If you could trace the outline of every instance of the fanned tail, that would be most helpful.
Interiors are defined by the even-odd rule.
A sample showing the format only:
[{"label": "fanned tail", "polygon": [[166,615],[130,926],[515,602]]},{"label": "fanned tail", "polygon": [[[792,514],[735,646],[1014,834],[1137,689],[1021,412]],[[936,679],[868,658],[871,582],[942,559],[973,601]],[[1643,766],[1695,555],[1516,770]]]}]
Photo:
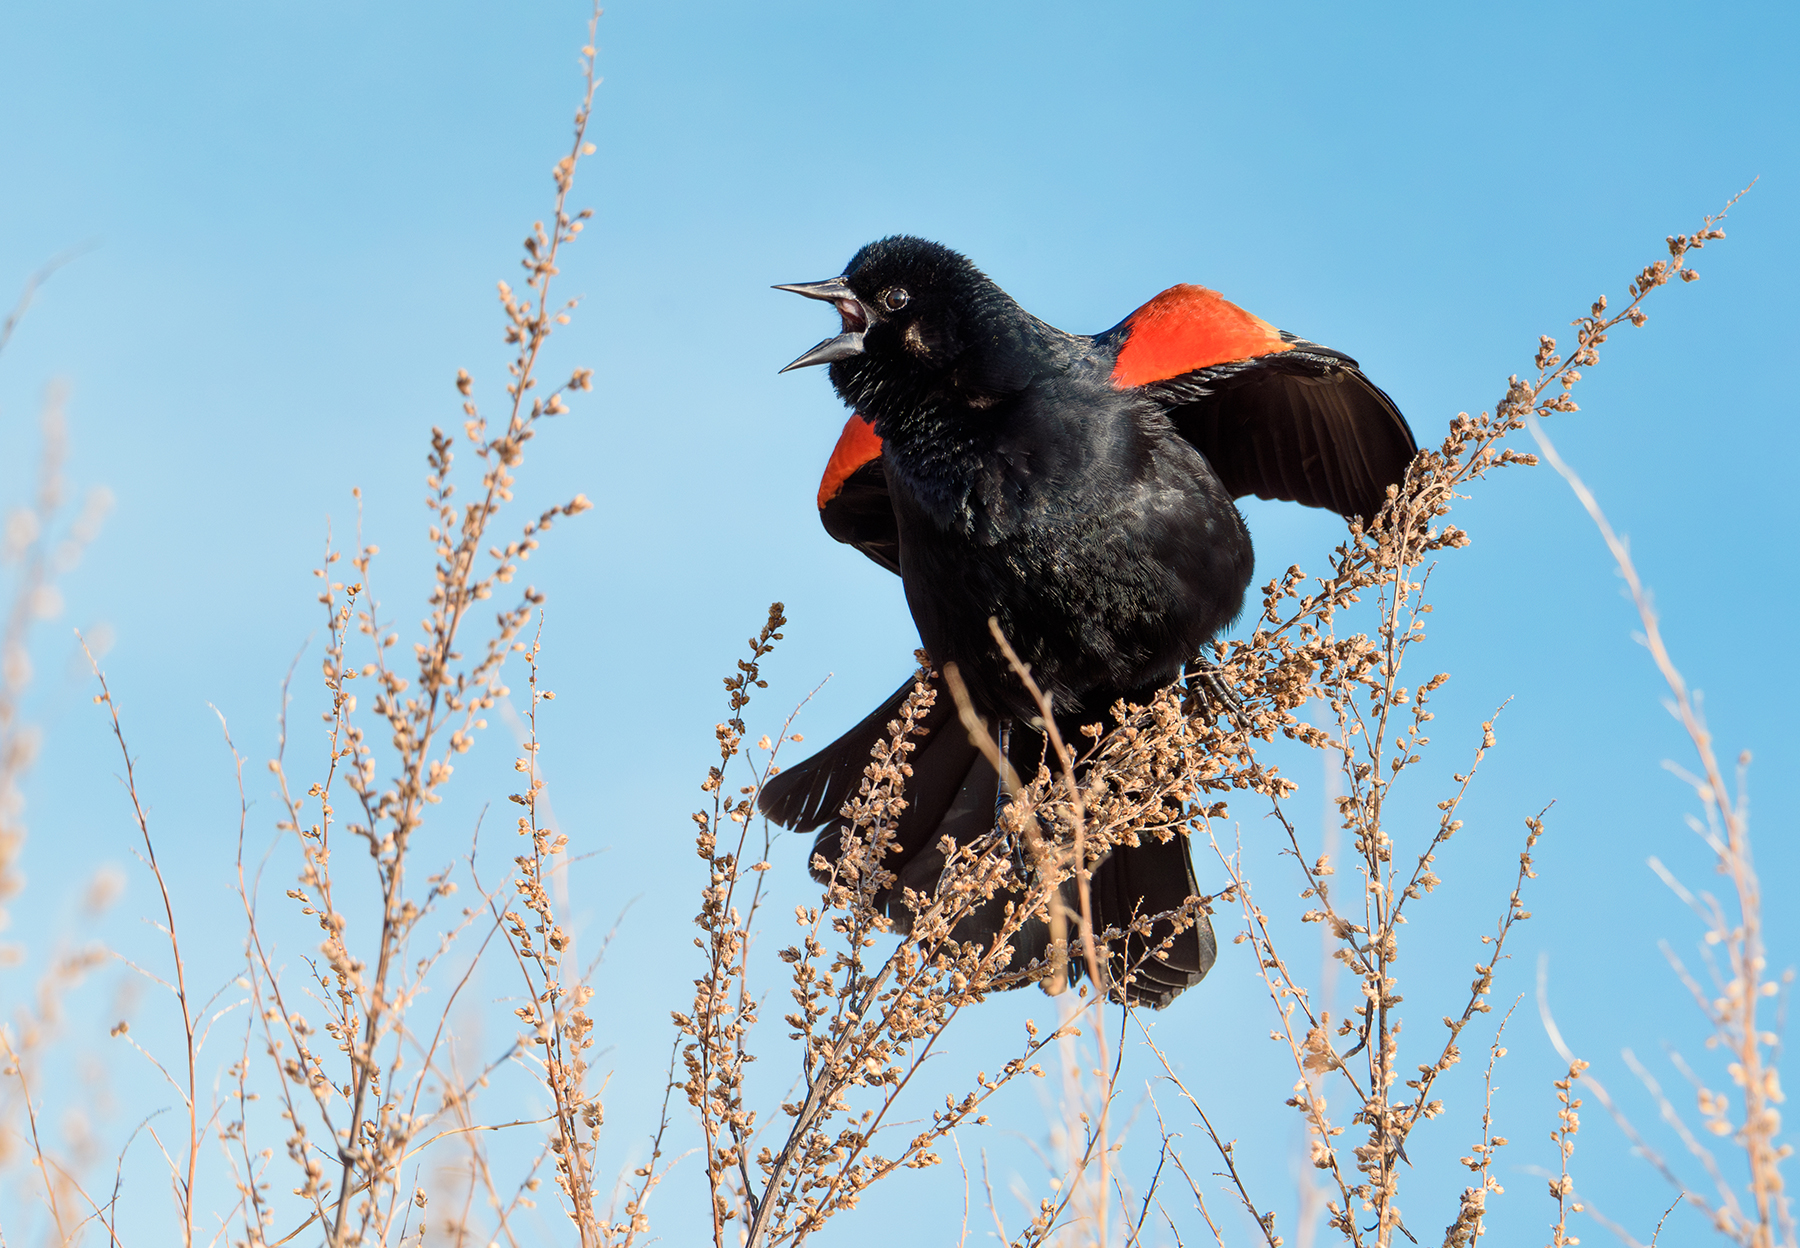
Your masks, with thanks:
[{"label": "fanned tail", "polygon": [[1131,932],[1132,920],[1180,910],[1199,891],[1191,862],[1187,836],[1177,833],[1164,843],[1145,833],[1137,846],[1121,845],[1095,870],[1090,889],[1096,931],[1118,928],[1126,934],[1108,942],[1106,953],[1115,997],[1122,991],[1129,1003],[1162,1008],[1206,976],[1216,958],[1216,939],[1206,913],[1195,913],[1191,926],[1178,931],[1176,923],[1166,918],[1150,925],[1149,933]]},{"label": "fanned tail", "polygon": [[[1104,950],[1115,998],[1160,1008],[1203,978],[1214,962],[1217,942],[1203,913],[1181,932],[1167,919],[1153,925],[1147,934],[1130,931],[1133,919],[1178,910],[1198,891],[1184,835],[1160,843],[1146,833],[1140,845],[1121,845],[1095,869],[1090,888],[1096,930],[1120,929]],[[912,913],[903,900],[907,888],[929,897],[935,893],[944,867],[943,837],[963,846],[993,832],[998,779],[993,767],[959,722],[951,696],[934,673],[937,700],[921,720],[903,810],[895,825],[895,847],[885,862],[897,881],[874,900],[903,934],[911,929]],[[842,809],[859,791],[874,746],[890,737],[915,680],[910,678],[867,717],[816,754],[767,781],[758,798],[758,807],[772,821],[798,831],[820,830],[813,847],[814,876],[823,880],[841,856]],[[1017,893],[999,892],[969,913],[953,930],[955,940],[991,946],[1005,925],[1007,904],[1020,900]],[[1047,922],[1033,916],[1011,935],[1010,975],[1023,972],[1050,953],[1051,933]],[[1045,746],[1041,734],[1016,726],[1009,753],[1017,772],[1035,776]],[[1072,880],[1063,887],[1063,903],[1072,916],[1080,911],[1076,886]],[[1069,950],[1072,978],[1085,972],[1079,947]],[[827,874],[815,869],[822,858]]]}]

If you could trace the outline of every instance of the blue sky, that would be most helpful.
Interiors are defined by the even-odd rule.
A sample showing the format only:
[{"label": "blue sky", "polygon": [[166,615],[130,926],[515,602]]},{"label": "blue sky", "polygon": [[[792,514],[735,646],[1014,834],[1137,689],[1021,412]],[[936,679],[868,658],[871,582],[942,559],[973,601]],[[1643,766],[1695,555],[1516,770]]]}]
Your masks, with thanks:
[{"label": "blue sky", "polygon": [[[554,368],[593,366],[596,390],[538,440],[520,483],[522,510],[586,492],[597,509],[557,529],[529,573],[548,594],[547,674],[559,695],[544,758],[561,825],[599,855],[577,868],[574,905],[594,932],[634,898],[600,983],[615,1036],[610,1146],[642,1139],[666,1049],[657,1027],[689,991],[695,875],[687,822],[723,708],[718,681],[775,598],[793,618],[761,706],[773,715],[832,673],[801,725],[820,741],[892,690],[917,644],[895,580],[823,536],[811,498],[843,413],[821,375],[774,371],[825,333],[827,316],[768,284],[830,276],[870,237],[916,232],[965,250],[1030,310],[1069,330],[1100,330],[1176,280],[1206,283],[1274,323],[1353,354],[1428,438],[1458,411],[1488,409],[1536,346],[1757,176],[1694,285],[1659,293],[1645,330],[1618,333],[1553,432],[1631,544],[1725,753],[1747,749],[1774,964],[1795,962],[1800,938],[1781,900],[1799,870],[1790,621],[1796,606],[1794,344],[1796,21],[1791,5],[1452,6],[653,4],[623,0],[602,18],[595,144],[576,194],[597,216],[564,268],[584,308],[553,346]],[[211,705],[255,764],[272,752],[281,677],[302,645],[301,683],[318,672],[314,567],[330,524],[345,532],[359,485],[390,613],[410,621],[427,583],[420,495],[428,427],[459,421],[451,378],[466,366],[493,403],[505,362],[492,283],[514,277],[517,242],[549,203],[549,167],[564,147],[585,13],[578,5],[130,5],[92,0],[0,11],[0,295],[61,249],[90,247],[47,286],[0,363],[0,491],[11,506],[29,469],[31,414],[51,378],[70,383],[74,479],[111,488],[117,507],[40,642],[31,713],[47,734],[28,792],[27,890],[11,911],[34,962],[0,974],[0,1001],[19,1001],[59,939],[143,946],[154,892],[138,865],[108,743],[63,628],[106,626],[116,641],[106,658],[203,978],[232,975],[236,794]],[[1455,674],[1439,700],[1437,781],[1460,769],[1481,717],[1512,697],[1410,969],[1449,1003],[1509,885],[1522,818],[1555,800],[1524,930],[1499,992],[1527,991],[1543,950],[1565,1034],[1649,1123],[1617,1052],[1700,1051],[1698,1025],[1656,946],[1690,950],[1698,932],[1643,864],[1654,854],[1700,885],[1711,867],[1683,820],[1693,800],[1660,764],[1685,752],[1603,547],[1561,482],[1542,469],[1491,480],[1458,513],[1475,543],[1440,568],[1428,666]],[[1240,948],[1156,1023],[1287,1219],[1294,1134],[1278,1105],[1289,1084],[1248,959]],[[1514,1148],[1490,1222],[1507,1237],[1538,1233],[1550,1210],[1523,1166],[1548,1164],[1555,1058],[1525,1009],[1514,1021],[1500,1104]],[[1645,1237],[1666,1201],[1596,1111],[1576,1171],[1598,1205]],[[1293,507],[1250,505],[1260,573],[1323,565],[1340,523]],[[897,1209],[955,1228],[961,1185],[943,1171],[900,1178],[853,1219],[869,1243],[901,1242]],[[499,730],[468,759],[446,846],[509,781],[511,749]],[[72,1002],[69,1049],[103,1054],[119,991],[109,970]],[[952,1080],[1043,1001],[996,1001],[945,1062]],[[1454,1215],[1455,1168],[1421,1163],[1408,1215],[1430,1230]],[[93,928],[73,902],[97,862],[127,870],[126,899]],[[161,1101],[136,1073],[117,1076],[109,1140]],[[251,767],[252,838],[270,835],[275,803]],[[805,897],[800,846],[787,845],[777,896]],[[677,1176],[665,1234],[684,1241],[681,1199],[697,1175]],[[1436,1153],[1467,1147],[1468,1100]],[[1029,1168],[1018,1140],[995,1133],[996,1158]],[[133,1028],[154,1037],[161,1003],[145,997]],[[766,1104],[787,1091],[770,1060]],[[1269,830],[1246,810],[1247,843]]]}]

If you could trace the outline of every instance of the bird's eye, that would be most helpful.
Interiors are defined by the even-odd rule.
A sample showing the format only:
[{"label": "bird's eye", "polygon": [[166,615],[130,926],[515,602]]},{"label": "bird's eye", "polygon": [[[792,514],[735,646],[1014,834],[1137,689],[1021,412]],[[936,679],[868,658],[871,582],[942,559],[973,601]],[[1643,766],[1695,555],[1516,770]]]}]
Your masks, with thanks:
[{"label": "bird's eye", "polygon": [[881,305],[887,312],[897,312],[904,308],[910,301],[910,295],[904,288],[894,287],[884,292],[880,299]]}]

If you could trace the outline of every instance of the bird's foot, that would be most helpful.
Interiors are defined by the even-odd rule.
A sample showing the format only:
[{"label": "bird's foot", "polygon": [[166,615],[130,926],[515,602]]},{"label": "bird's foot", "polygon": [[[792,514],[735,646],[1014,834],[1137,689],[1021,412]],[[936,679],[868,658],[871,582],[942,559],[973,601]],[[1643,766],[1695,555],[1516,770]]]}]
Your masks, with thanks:
[{"label": "bird's foot", "polygon": [[1226,680],[1220,668],[1209,659],[1200,658],[1189,665],[1187,687],[1191,696],[1203,693],[1206,705],[1193,707],[1210,720],[1220,711],[1236,715],[1243,714],[1244,702]]},{"label": "bird's foot", "polygon": [[998,722],[996,736],[997,753],[1000,763],[994,811],[994,829],[996,834],[1004,837],[1012,852],[1013,864],[1021,879],[1028,877],[1030,866],[1022,836],[1002,831],[1002,815],[1009,804],[1011,795],[1007,791],[1006,774],[1009,757],[1012,728],[1012,720],[1002,717]]}]

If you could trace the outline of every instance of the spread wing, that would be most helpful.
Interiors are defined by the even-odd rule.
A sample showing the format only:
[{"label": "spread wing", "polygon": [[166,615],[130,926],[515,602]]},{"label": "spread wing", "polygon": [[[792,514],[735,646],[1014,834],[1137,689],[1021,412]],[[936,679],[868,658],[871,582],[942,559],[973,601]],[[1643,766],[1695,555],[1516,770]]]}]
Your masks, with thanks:
[{"label": "spread wing", "polygon": [[[1177,430],[1202,452],[1231,495],[1292,501],[1345,515],[1374,516],[1385,500],[1386,486],[1399,483],[1417,450],[1409,425],[1391,399],[1363,375],[1354,358],[1277,329],[1202,286],[1180,285],[1164,291],[1094,342],[1113,359],[1111,381],[1118,389],[1137,389],[1162,404]],[[899,570],[899,534],[872,422],[855,414],[848,420],[825,469],[817,498],[826,532],[897,574]]]},{"label": "spread wing", "polygon": [[1095,342],[1115,354],[1111,380],[1116,387],[1139,389],[1161,402],[1179,432],[1203,453],[1234,498],[1250,494],[1324,508],[1345,515],[1373,516],[1385,500],[1386,486],[1400,482],[1417,449],[1409,426],[1391,399],[1363,375],[1353,358],[1278,330],[1204,287],[1180,285],[1163,292]]},{"label": "spread wing", "polygon": [[882,440],[875,434],[872,423],[858,415],[849,417],[826,468],[817,497],[822,524],[834,539],[851,545],[888,570],[899,574],[899,535],[881,459]]}]

